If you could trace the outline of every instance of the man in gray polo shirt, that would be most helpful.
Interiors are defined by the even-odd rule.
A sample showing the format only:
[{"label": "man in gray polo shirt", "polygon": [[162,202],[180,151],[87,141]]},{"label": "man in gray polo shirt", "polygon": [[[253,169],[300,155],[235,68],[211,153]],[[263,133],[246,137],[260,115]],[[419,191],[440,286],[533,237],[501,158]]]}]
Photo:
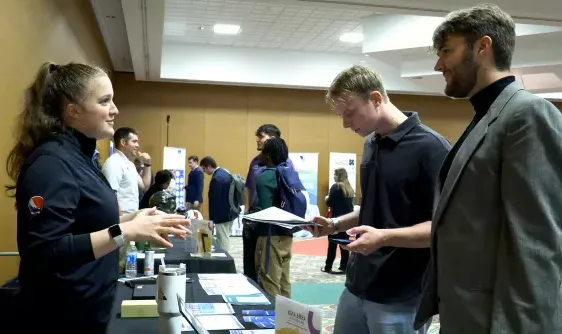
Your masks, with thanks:
[{"label": "man in gray polo shirt", "polygon": [[411,333],[425,333],[429,327],[429,322],[418,332],[413,329],[414,317],[421,294],[421,280],[430,258],[428,243],[416,243],[415,234],[430,234],[434,188],[439,169],[451,146],[447,140],[420,122],[417,113],[401,111],[391,103],[379,75],[366,66],[354,66],[340,73],[333,82],[327,93],[327,101],[343,120],[343,126],[366,138],[360,172],[362,196],[361,210],[333,219],[315,216],[314,221],[319,224],[312,232],[317,236],[346,231],[351,235],[364,234],[346,247],[352,252],[348,263],[346,287],[340,298],[334,328],[334,334],[354,333],[358,334]]}]

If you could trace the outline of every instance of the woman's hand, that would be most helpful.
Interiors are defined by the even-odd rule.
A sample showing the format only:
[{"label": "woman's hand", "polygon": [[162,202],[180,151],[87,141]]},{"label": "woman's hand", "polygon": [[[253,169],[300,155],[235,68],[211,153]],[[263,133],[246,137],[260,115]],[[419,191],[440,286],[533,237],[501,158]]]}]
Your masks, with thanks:
[{"label": "woman's hand", "polygon": [[121,224],[121,228],[126,241],[155,241],[166,247],[170,248],[173,246],[167,238],[168,235],[171,234],[182,238],[192,233],[185,227],[189,225],[190,221],[181,215],[156,213],[156,208],[139,211],[131,221]]}]

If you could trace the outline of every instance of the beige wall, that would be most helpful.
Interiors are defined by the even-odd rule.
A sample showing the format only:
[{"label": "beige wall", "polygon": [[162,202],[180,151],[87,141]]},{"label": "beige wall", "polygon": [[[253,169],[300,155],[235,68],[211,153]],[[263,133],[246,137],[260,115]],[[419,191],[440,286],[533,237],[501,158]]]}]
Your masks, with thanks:
[{"label": "beige wall", "polygon": [[[3,115],[0,125],[0,157],[5,159],[13,143],[13,133],[16,116],[22,110],[23,90],[31,83],[40,64],[46,61],[61,63],[72,61],[82,61],[98,64],[106,68],[110,67],[109,59],[88,0],[1,0],[0,5],[0,39],[2,46],[2,61],[0,61],[0,81],[2,88],[0,92],[0,109]],[[0,198],[0,251],[17,251],[14,200],[3,195]],[[17,258],[0,257],[0,284],[17,273]],[[0,172],[0,184],[5,185],[11,182],[8,178],[4,167]]]}]

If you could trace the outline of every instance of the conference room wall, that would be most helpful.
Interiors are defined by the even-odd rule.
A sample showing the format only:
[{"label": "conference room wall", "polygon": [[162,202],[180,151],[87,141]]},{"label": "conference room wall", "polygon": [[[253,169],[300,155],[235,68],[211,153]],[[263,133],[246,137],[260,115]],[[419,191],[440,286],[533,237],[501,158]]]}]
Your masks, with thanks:
[{"label": "conference room wall", "polygon": [[[31,83],[40,65],[46,61],[61,63],[72,61],[94,62],[107,68],[111,65],[89,1],[45,0],[2,0],[0,4],[0,38],[3,52],[0,64],[0,82],[2,86],[0,93],[0,109],[3,115],[0,125],[0,156],[3,160],[0,175],[0,185],[12,184],[5,171],[5,160],[14,142],[13,136],[16,117],[23,109],[23,90]],[[0,199],[0,252],[17,251],[16,232],[16,215],[13,199],[8,197],[2,192]],[[18,257],[0,257],[0,284],[17,274]],[[99,149],[103,149],[108,145],[102,144]]]},{"label": "conference room wall", "polygon": [[[227,86],[150,82],[136,82],[133,75],[117,73],[114,77],[115,100],[120,112],[116,119],[116,127],[129,126],[139,130],[141,150],[146,151],[152,155],[154,172],[162,168],[163,148],[166,144],[166,116],[170,114],[169,135],[169,145],[186,148],[188,155],[213,156],[219,165],[235,173],[246,175],[249,162],[256,154],[255,131],[260,124],[275,123],[281,130],[291,152],[319,152],[318,180],[319,204],[322,213],[327,212],[323,199],[328,190],[329,152],[352,152],[357,154],[360,161],[364,140],[348,129],[343,129],[341,118],[331,111],[324,102],[324,91],[269,88]],[[460,135],[473,115],[469,102],[439,97],[403,95],[391,95],[391,99],[400,109],[419,112],[422,121],[454,142]],[[205,177],[205,200],[208,189],[209,177]],[[207,205],[203,205],[203,215],[208,216]]]}]

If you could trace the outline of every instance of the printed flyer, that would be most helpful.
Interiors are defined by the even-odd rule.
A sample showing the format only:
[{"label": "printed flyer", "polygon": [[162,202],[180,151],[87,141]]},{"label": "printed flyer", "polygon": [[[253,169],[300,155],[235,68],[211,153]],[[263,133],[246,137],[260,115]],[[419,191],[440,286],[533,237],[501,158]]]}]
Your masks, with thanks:
[{"label": "printed flyer", "polygon": [[278,295],[276,298],[275,309],[275,330],[277,334],[321,334],[323,317],[322,312],[320,309],[314,306],[306,305]]}]

